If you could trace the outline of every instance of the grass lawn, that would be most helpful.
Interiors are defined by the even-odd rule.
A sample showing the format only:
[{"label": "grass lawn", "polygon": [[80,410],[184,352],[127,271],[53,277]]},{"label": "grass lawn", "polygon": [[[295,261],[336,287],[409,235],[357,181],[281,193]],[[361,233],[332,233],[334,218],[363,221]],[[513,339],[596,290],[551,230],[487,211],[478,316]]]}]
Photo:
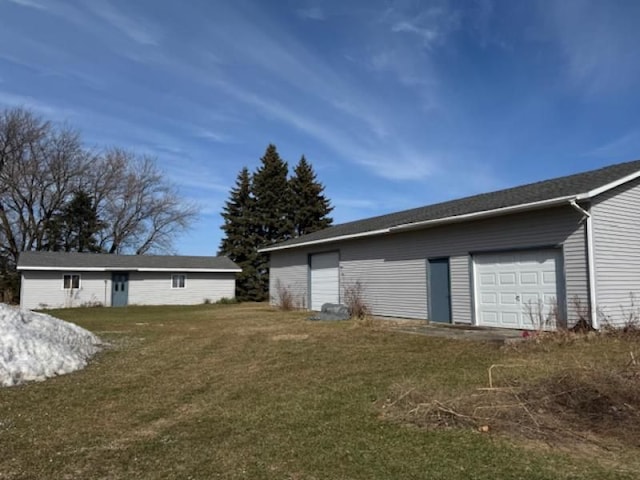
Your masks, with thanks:
[{"label": "grass lawn", "polygon": [[283,313],[258,304],[186,306],[72,309],[52,313],[97,333],[110,344],[85,370],[39,383],[0,389],[0,479],[210,479],[581,479],[638,478],[638,445],[617,450],[570,453],[569,449],[552,448],[467,429],[423,429],[382,418],[381,405],[397,384],[413,384],[449,395],[474,390],[487,384],[487,368],[494,363],[528,363],[534,376],[538,364],[547,367],[569,361],[622,361],[636,345],[624,340],[553,346],[525,351],[505,349],[486,344],[396,333],[382,328],[363,327],[350,322],[323,323],[306,321],[305,312]]}]

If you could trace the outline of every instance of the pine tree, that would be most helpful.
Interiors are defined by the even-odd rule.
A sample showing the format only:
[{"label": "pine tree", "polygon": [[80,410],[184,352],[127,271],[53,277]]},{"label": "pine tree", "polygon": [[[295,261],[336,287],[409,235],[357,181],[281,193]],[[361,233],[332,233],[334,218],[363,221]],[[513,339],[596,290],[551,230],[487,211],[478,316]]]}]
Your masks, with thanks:
[{"label": "pine tree", "polygon": [[71,200],[67,202],[59,212],[53,215],[47,227],[46,233],[48,238],[47,248],[54,251],[99,252],[100,248],[96,239],[96,234],[104,227],[103,222],[99,219],[95,202],[91,195],[84,191],[80,190],[75,192]]},{"label": "pine tree", "polygon": [[251,191],[251,175],[245,166],[238,175],[235,187],[231,190],[229,199],[225,204],[222,215],[224,222],[222,229],[226,234],[220,245],[219,254],[227,256],[242,268],[242,272],[238,274],[236,281],[236,298],[240,301],[257,299],[254,282],[257,252],[256,245],[256,230],[254,218],[255,210],[255,203]]},{"label": "pine tree", "polygon": [[[280,158],[275,145],[269,144],[261,160],[262,164],[256,171],[253,177],[252,191],[255,199],[255,218],[257,230],[257,248],[263,247],[292,238],[294,228],[291,210],[291,198],[288,180],[288,164]],[[255,282],[255,287],[259,299],[266,299],[268,295],[268,254],[258,254],[256,263]]]},{"label": "pine tree", "polygon": [[294,170],[294,175],[289,181],[292,198],[291,204],[294,226],[294,232],[295,236],[299,236],[314,232],[325,228],[331,225],[333,219],[327,215],[333,210],[329,200],[323,195],[324,187],[318,180],[312,166],[303,155]]},{"label": "pine tree", "polygon": [[332,220],[328,215],[332,209],[329,200],[323,195],[324,187],[317,180],[312,167],[303,156],[295,169],[294,176],[288,180],[288,164],[280,158],[275,145],[269,144],[262,159],[260,166],[252,176],[246,167],[241,170],[223,210],[222,216],[224,220],[223,230],[225,235],[220,245],[219,254],[228,256],[242,268],[242,273],[237,276],[236,296],[240,300],[251,300],[260,301],[267,298],[269,285],[268,254],[259,254],[257,249],[323,228],[331,224]]}]

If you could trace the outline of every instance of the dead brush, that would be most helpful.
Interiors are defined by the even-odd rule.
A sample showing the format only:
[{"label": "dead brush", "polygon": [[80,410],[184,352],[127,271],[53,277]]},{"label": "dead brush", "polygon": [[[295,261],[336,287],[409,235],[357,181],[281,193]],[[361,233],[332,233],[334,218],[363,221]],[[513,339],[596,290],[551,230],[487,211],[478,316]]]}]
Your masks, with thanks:
[{"label": "dead brush", "polygon": [[357,320],[361,323],[372,325],[372,320],[370,316],[371,311],[364,298],[364,288],[361,282],[359,280],[353,283],[347,284],[344,288],[344,303],[347,307],[351,318]]},{"label": "dead brush", "polygon": [[472,428],[484,432],[490,431],[506,436],[547,442],[551,445],[565,446],[571,442],[599,446],[614,443],[636,447],[640,446],[640,367],[631,352],[629,363],[618,369],[612,369],[578,366],[562,370],[548,376],[533,380],[517,376],[498,385],[447,397],[405,384],[395,385],[380,406],[383,417],[395,421],[412,424],[428,429],[455,428]]},{"label": "dead brush", "polygon": [[276,303],[279,308],[284,311],[290,311],[295,309],[296,305],[295,299],[293,294],[288,286],[286,286],[278,279],[275,286],[276,288],[276,295],[277,293]]}]

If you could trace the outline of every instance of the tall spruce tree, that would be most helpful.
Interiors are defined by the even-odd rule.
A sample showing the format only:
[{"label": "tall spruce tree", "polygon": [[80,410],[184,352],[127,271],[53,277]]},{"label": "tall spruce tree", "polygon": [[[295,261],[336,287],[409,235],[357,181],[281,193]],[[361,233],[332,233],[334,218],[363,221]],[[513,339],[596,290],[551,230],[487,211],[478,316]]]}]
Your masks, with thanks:
[{"label": "tall spruce tree", "polygon": [[[294,228],[291,207],[291,198],[288,179],[288,164],[280,158],[275,145],[269,144],[261,160],[261,164],[253,176],[252,192],[255,199],[255,224],[257,228],[256,247],[259,248],[292,238],[294,232]],[[268,254],[258,254],[256,263],[255,288],[259,294],[260,299],[268,298],[269,281]]]},{"label": "tall spruce tree", "polygon": [[47,248],[54,251],[97,252],[101,251],[96,237],[99,231],[103,228],[104,224],[98,217],[96,203],[90,194],[82,190],[78,190],[68,202],[64,205],[60,211],[53,215],[45,230],[48,240]]},{"label": "tall spruce tree", "polygon": [[323,195],[324,187],[317,180],[312,167],[303,156],[295,169],[294,176],[288,180],[288,164],[280,158],[275,145],[269,144],[258,168],[252,176],[246,167],[241,170],[223,210],[222,215],[224,222],[222,229],[225,233],[219,249],[219,254],[226,255],[238,264],[243,270],[237,278],[236,296],[240,300],[251,300],[260,301],[268,298],[269,279],[268,262],[268,255],[257,253],[260,248],[323,228],[331,224],[332,219],[327,216],[332,210],[329,200]]},{"label": "tall spruce tree", "polygon": [[324,186],[318,181],[312,166],[303,155],[294,170],[294,176],[290,179],[291,203],[291,209],[294,225],[294,235],[299,236],[314,232],[325,228],[331,225],[333,219],[327,215],[333,210],[329,200],[324,195]]},{"label": "tall spruce tree", "polygon": [[256,246],[256,227],[254,219],[255,209],[255,203],[252,193],[251,176],[247,167],[243,167],[237,177],[235,187],[231,190],[229,198],[225,204],[222,215],[224,222],[222,229],[225,233],[220,245],[219,254],[227,256],[242,268],[242,272],[238,274],[236,281],[236,298],[241,301],[259,299],[260,296],[256,290],[255,284],[257,251]]}]

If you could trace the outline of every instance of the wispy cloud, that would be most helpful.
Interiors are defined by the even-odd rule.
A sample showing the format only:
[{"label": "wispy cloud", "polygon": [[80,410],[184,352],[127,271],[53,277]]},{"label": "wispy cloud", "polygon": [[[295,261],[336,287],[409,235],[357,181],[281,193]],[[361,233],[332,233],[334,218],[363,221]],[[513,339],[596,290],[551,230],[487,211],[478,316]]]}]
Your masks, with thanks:
[{"label": "wispy cloud", "polygon": [[0,91],[0,104],[9,107],[27,108],[35,112],[50,118],[55,118],[62,121],[67,117],[74,114],[75,112],[69,109],[59,107],[47,102],[45,102],[30,96],[17,94],[5,91]]},{"label": "wispy cloud", "polygon": [[380,207],[380,204],[368,197],[366,198],[357,198],[343,197],[337,196],[332,198],[332,203],[335,205],[340,205],[341,208],[373,209],[376,209]]},{"label": "wispy cloud", "polygon": [[43,10],[45,10],[46,6],[42,3],[40,1],[34,0],[8,0],[9,2],[23,7],[32,8]]},{"label": "wispy cloud", "polygon": [[640,3],[632,2],[603,2],[585,0],[569,2],[543,2],[540,8],[543,16],[551,27],[551,35],[556,38],[566,62],[566,73],[573,88],[577,87],[587,94],[611,94],[622,89],[635,88],[640,80],[640,65],[637,47],[640,42],[640,31],[637,27],[637,20],[640,16]]},{"label": "wispy cloud", "polygon": [[197,129],[193,132],[193,136],[207,140],[217,143],[227,143],[231,140],[229,136],[225,134],[206,129]]},{"label": "wispy cloud", "polygon": [[216,83],[217,87],[224,90],[238,100],[259,110],[268,118],[275,118],[298,130],[302,131],[331,148],[334,152],[347,161],[367,167],[374,175],[393,180],[419,180],[423,179],[432,173],[434,161],[427,153],[422,152],[418,153],[411,148],[401,144],[397,140],[384,142],[371,139],[369,144],[357,141],[354,137],[338,127],[316,119],[311,116],[301,114],[289,107],[275,100],[261,97],[252,92],[243,89],[236,84],[223,82],[218,79]]},{"label": "wispy cloud", "polygon": [[106,0],[96,2],[87,2],[86,5],[93,13],[124,34],[139,44],[145,46],[158,46],[161,39],[161,33],[159,27],[152,25],[149,21],[136,18],[117,9]]},{"label": "wispy cloud", "polygon": [[398,34],[408,34],[419,39],[422,47],[430,49],[445,41],[448,35],[460,27],[460,15],[458,11],[451,9],[446,3],[439,6],[425,6],[421,2],[413,4],[396,4],[385,11],[381,19],[383,24],[387,24],[392,32]]}]

